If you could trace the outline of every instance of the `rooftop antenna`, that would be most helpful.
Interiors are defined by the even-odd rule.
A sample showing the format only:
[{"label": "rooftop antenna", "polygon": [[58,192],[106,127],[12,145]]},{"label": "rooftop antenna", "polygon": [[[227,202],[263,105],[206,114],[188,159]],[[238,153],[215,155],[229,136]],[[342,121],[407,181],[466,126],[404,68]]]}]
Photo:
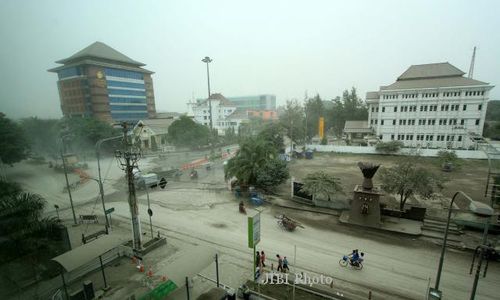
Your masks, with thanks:
[{"label": "rooftop antenna", "polygon": [[473,78],[474,66],[475,62],[476,46],[474,46],[473,53],[470,66],[468,74],[468,78],[472,79]]}]

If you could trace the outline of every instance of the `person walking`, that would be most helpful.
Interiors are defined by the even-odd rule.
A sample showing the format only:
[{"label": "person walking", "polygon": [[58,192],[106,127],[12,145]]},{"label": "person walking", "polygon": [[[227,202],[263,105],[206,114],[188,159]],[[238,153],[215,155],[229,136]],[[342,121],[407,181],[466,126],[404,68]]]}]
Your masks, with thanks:
[{"label": "person walking", "polygon": [[285,273],[290,271],[288,265],[288,261],[286,257],[286,255],[283,259],[283,266],[282,268]]},{"label": "person walking", "polygon": [[261,265],[262,267],[266,267],[265,261],[266,257],[264,251],[261,251],[260,259],[261,261]]},{"label": "person walking", "polygon": [[277,255],[276,253],[276,256],[278,260],[277,272],[278,271],[284,272],[283,271],[283,260],[278,253]]}]

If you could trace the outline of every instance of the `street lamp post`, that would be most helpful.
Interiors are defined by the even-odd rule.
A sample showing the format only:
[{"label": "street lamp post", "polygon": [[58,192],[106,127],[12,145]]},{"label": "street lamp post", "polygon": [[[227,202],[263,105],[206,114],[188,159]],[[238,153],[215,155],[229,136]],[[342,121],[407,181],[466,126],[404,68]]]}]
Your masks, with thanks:
[{"label": "street lamp post", "polygon": [[59,211],[59,207],[56,203],[54,206],[54,207],[56,210],[57,218],[59,222],[60,220]]},{"label": "street lamp post", "polygon": [[478,201],[475,201],[462,191],[457,191],[452,198],[449,208],[446,226],[445,229],[443,240],[441,252],[438,268],[435,285],[434,289],[429,293],[435,293],[433,294],[437,296],[436,297],[435,299],[440,299],[441,295],[441,292],[439,291],[439,287],[442,270],[444,261],[445,252],[449,229],[452,211],[452,207],[455,200],[458,195],[461,195],[466,198],[469,202],[474,203]]},{"label": "street lamp post", "polygon": [[120,135],[121,136],[118,136],[102,139],[96,142],[96,154],[98,170],[98,180],[95,180],[98,182],[99,186],[101,200],[105,219],[106,227],[110,229],[110,224],[107,217],[104,198],[104,192],[101,174],[100,159],[100,148],[103,142],[122,138],[124,137]]},{"label": "street lamp post", "polygon": [[[480,249],[479,260],[476,271],[473,284],[470,300],[474,300],[476,294],[479,277],[481,271],[481,267],[484,255],[488,248],[486,244],[487,244],[487,239],[488,231],[490,223],[490,219],[487,219],[483,233],[482,242],[479,249]],[[471,265],[471,271],[473,266],[474,265]],[[486,275],[486,271],[485,270],[485,274],[484,277]]]},{"label": "street lamp post", "polygon": [[148,212],[150,224],[150,229],[151,239],[155,238],[154,237],[153,235],[152,220],[152,211],[150,205],[150,200],[148,188],[148,184],[146,184],[145,187],[146,194],[147,196]]},{"label": "street lamp post", "polygon": [[206,63],[207,73],[208,94],[209,111],[209,115],[210,129],[212,131],[213,126],[212,113],[212,109],[211,100],[210,95],[211,97],[210,84],[209,67],[209,63],[213,61],[212,60],[210,57],[206,56],[203,60],[202,58],[202,62]]},{"label": "street lamp post", "polygon": [[91,177],[87,177],[87,179],[93,180],[98,184],[99,188],[99,192],[101,200],[103,206],[104,214],[106,222],[106,232],[109,232],[107,231],[110,227],[110,225],[108,221],[106,210],[104,203],[104,192],[103,188],[102,183],[99,179],[96,179]]},{"label": "street lamp post", "polygon": [[65,163],[64,153],[65,147],[64,143],[64,139],[71,135],[65,135],[61,137],[61,141],[60,154],[62,161],[65,178],[67,190],[68,192],[73,217],[74,221],[74,225],[77,225],[76,215],[75,212],[72,197],[71,191],[67,174],[66,161]]}]

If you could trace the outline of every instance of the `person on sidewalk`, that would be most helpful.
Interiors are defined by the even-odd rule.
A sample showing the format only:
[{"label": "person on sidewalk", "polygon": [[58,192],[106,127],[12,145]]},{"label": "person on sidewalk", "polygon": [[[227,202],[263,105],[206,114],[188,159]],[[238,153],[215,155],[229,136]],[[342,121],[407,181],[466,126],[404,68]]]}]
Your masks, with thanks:
[{"label": "person on sidewalk", "polygon": [[282,268],[285,273],[290,271],[288,265],[288,261],[286,257],[286,255],[283,259],[283,266]]},{"label": "person on sidewalk", "polygon": [[264,251],[261,251],[260,260],[261,258],[261,263],[262,267],[266,267],[265,261],[266,257]]},{"label": "person on sidewalk", "polygon": [[256,257],[255,261],[256,267],[259,267],[261,264],[261,257],[259,251],[256,251]]},{"label": "person on sidewalk", "polygon": [[276,256],[278,260],[278,262],[277,271],[280,272],[280,271],[283,272],[283,260],[278,253],[277,255],[276,253]]}]

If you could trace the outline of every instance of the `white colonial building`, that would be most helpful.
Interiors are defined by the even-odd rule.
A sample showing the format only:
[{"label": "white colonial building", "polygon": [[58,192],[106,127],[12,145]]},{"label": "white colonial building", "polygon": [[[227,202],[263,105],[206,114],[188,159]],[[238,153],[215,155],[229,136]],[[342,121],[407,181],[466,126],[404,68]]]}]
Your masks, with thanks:
[{"label": "white colonial building", "polygon": [[487,83],[462,76],[466,74],[447,62],[411,66],[391,85],[380,87],[379,91],[367,93],[366,100],[369,111],[369,123],[380,140],[384,142],[395,140],[399,140],[409,147],[448,148],[470,148],[475,146],[475,141],[482,136],[489,91],[494,87]]},{"label": "white colonial building", "polygon": [[191,104],[191,112],[196,122],[210,127],[210,103],[212,108],[212,127],[217,130],[219,135],[225,135],[226,131],[231,128],[237,133],[240,125],[248,119],[246,112],[237,111],[237,107],[222,95],[218,93],[210,95],[210,98],[196,103]]}]

